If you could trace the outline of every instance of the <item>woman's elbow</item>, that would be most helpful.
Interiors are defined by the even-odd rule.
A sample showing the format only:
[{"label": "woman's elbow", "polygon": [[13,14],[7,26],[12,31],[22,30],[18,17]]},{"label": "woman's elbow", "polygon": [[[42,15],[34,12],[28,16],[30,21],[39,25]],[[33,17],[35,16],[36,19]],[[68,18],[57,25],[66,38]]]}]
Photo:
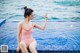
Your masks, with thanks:
[{"label": "woman's elbow", "polygon": [[42,28],[42,30],[45,30],[45,28]]}]

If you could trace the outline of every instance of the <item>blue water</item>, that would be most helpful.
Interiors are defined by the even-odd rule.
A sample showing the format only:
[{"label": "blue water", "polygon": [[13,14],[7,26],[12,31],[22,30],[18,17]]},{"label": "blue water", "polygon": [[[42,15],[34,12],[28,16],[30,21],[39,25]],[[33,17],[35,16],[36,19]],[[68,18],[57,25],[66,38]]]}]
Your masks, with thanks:
[{"label": "blue water", "polygon": [[24,19],[23,15],[24,9],[23,8],[24,6],[28,6],[28,7],[33,9],[34,11],[35,16],[34,20],[44,20],[43,16],[44,16],[45,13],[48,13],[49,19],[51,21],[76,21],[76,22],[80,21],[80,0],[46,0],[48,1],[44,0],[23,0],[25,1],[17,0],[13,0],[15,1],[9,0],[0,0],[0,16],[1,20],[3,18],[15,18],[17,16],[19,17],[16,19]]},{"label": "blue water", "polygon": [[[80,27],[80,22],[48,22],[47,25],[46,29],[44,31],[34,28],[33,35],[33,36],[37,41],[38,44],[37,47],[38,50],[80,50],[80,29],[79,25]],[[16,36],[17,32],[17,26],[18,22],[13,22],[15,21],[12,22],[8,21],[10,22],[7,22],[0,27],[0,45],[8,45],[10,50],[15,50],[17,47],[17,42],[16,38],[17,34]],[[40,25],[44,22],[35,22]]]},{"label": "blue water", "polygon": [[26,6],[30,7],[30,8],[34,9],[34,13],[35,15],[33,20],[32,21],[36,22],[38,24],[42,25],[44,20],[45,20],[44,18],[44,14],[47,13],[48,13],[49,18],[48,21],[46,28],[44,31],[34,28],[33,36],[37,41],[38,44],[37,47],[38,50],[80,50],[80,26],[79,28],[80,24],[80,1],[78,0],[46,0],[48,1],[44,0],[23,0],[25,1],[17,0],[0,0],[0,19],[5,19],[6,17],[7,21],[0,27],[0,45],[7,45],[9,46],[9,50],[15,50],[17,47],[17,42],[16,38],[17,34],[16,36],[17,32],[17,26],[18,22],[24,19],[23,14],[24,12],[23,7]]}]

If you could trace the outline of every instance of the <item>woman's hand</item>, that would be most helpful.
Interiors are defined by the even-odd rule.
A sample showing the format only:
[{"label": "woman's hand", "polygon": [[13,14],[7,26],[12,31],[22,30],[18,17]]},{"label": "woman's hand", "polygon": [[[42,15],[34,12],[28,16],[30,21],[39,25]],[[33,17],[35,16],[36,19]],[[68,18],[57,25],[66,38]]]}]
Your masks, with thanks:
[{"label": "woman's hand", "polygon": [[16,52],[19,52],[20,51],[20,47],[18,45]]},{"label": "woman's hand", "polygon": [[16,52],[19,52],[20,50],[20,46],[18,45]]},{"label": "woman's hand", "polygon": [[47,13],[46,12],[45,17],[47,21],[48,17]]}]

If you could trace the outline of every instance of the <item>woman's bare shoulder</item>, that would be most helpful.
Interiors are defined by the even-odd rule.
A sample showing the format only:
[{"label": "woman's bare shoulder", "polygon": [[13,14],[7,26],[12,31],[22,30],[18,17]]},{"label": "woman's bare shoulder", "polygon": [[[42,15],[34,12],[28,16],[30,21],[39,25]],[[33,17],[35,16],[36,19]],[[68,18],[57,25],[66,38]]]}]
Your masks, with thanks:
[{"label": "woman's bare shoulder", "polygon": [[21,21],[17,24],[20,25],[24,22],[22,21]]}]

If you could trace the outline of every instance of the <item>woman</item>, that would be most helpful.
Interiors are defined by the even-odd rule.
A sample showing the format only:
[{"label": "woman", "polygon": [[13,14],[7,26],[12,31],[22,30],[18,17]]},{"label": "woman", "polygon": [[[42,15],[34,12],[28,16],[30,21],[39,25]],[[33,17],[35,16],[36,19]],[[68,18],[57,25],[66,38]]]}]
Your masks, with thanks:
[{"label": "woman", "polygon": [[[20,22],[19,21],[18,28],[17,38],[18,46],[17,51],[18,53],[21,48],[22,53],[28,53],[27,48],[29,48],[30,52],[33,53],[37,53],[37,52],[36,48],[37,44],[36,40],[32,37],[32,32],[34,27],[38,28],[39,29],[44,30],[46,26],[48,16],[47,18],[47,14],[45,15],[46,21],[45,21],[43,26],[40,26],[35,23],[30,22],[31,19],[32,21],[33,17],[33,10],[29,8],[25,7],[24,8],[25,12],[24,13],[25,20],[24,20]],[[20,34],[21,36],[21,42],[20,39]]]}]

